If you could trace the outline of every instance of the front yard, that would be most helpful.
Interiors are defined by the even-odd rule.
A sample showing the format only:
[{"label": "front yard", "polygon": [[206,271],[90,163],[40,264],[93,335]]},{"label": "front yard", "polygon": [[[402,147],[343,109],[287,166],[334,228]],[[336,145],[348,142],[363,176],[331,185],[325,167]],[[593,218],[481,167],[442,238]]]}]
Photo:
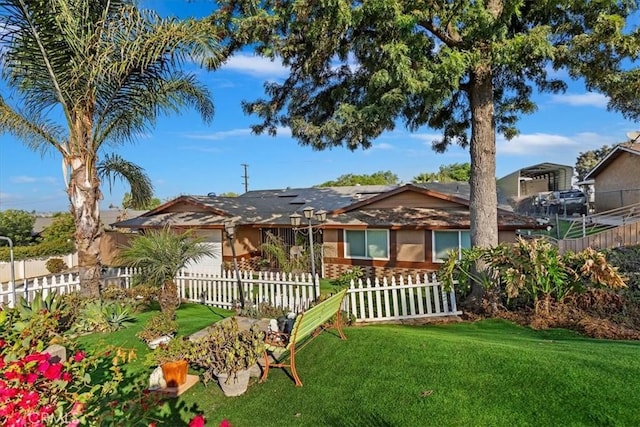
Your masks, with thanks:
[{"label": "front yard", "polygon": [[[275,368],[265,383],[257,383],[254,378],[246,394],[233,398],[226,397],[214,382],[205,387],[200,382],[178,398],[167,399],[161,412],[155,417],[157,425],[184,425],[198,413],[203,413],[209,426],[217,426],[225,418],[233,427],[252,426],[408,426],[427,425],[450,426],[486,425],[497,426],[524,426],[593,425],[629,426],[640,425],[637,397],[640,393],[640,342],[588,339],[566,330],[537,331],[500,320],[485,320],[473,323],[430,324],[421,326],[385,325],[346,328],[347,341],[342,341],[330,333],[323,333],[296,357],[299,373],[305,385],[298,389],[283,371]],[[81,338],[80,343],[88,353],[110,344],[136,348],[139,357],[128,367],[126,381],[147,378],[151,370],[143,362],[148,349],[134,336],[154,312],[144,312],[132,327],[109,334],[93,334]],[[179,334],[188,335],[231,313],[191,304],[184,304],[178,311]]]}]

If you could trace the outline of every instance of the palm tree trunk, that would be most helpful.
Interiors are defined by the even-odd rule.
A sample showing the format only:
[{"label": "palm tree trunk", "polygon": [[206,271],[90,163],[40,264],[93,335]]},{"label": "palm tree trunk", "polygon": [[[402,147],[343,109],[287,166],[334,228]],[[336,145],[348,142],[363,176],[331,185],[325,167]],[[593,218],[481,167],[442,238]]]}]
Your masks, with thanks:
[{"label": "palm tree trunk", "polygon": [[161,290],[159,297],[159,303],[161,312],[169,315],[173,318],[175,312],[179,306],[180,302],[177,287],[174,281],[170,280],[164,284]]},{"label": "palm tree trunk", "polygon": [[71,176],[67,191],[71,205],[71,212],[75,221],[76,227],[75,239],[78,256],[81,292],[85,295],[96,298],[100,298],[100,270],[101,266],[100,251],[100,240],[102,233],[99,210],[99,201],[101,197],[94,159],[85,159],[77,156],[69,159],[68,163],[71,167]]}]

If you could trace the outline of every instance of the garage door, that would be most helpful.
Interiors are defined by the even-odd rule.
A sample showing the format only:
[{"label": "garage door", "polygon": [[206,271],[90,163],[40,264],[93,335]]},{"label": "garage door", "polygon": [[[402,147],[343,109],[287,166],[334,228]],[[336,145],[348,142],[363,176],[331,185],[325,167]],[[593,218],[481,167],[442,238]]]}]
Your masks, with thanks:
[{"label": "garage door", "polygon": [[222,230],[203,230],[196,233],[197,236],[203,239],[202,245],[208,246],[214,255],[202,258],[196,262],[191,262],[187,267],[187,271],[190,273],[215,275],[219,276],[222,271]]}]

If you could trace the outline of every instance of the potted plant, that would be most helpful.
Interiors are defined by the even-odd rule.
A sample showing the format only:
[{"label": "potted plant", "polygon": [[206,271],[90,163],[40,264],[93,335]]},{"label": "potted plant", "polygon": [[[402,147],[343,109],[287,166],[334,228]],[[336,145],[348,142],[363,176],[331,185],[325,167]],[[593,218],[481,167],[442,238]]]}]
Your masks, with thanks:
[{"label": "potted plant", "polygon": [[176,321],[168,314],[161,312],[148,320],[144,327],[136,336],[149,345],[150,348],[155,349],[159,344],[168,342],[174,335],[177,331],[178,325]]},{"label": "potted plant", "polygon": [[149,355],[154,365],[160,366],[162,370],[164,378],[168,387],[178,387],[186,382],[190,356],[193,348],[193,343],[189,340],[182,337],[178,337],[160,345],[152,352]]},{"label": "potted plant", "polygon": [[264,332],[259,329],[258,325],[254,325],[248,330],[239,330],[236,318],[232,318],[213,325],[206,336],[195,342],[191,356],[191,363],[203,370],[203,383],[216,379],[226,396],[237,396],[243,394],[248,386],[251,368],[257,364],[258,358],[264,353]]}]

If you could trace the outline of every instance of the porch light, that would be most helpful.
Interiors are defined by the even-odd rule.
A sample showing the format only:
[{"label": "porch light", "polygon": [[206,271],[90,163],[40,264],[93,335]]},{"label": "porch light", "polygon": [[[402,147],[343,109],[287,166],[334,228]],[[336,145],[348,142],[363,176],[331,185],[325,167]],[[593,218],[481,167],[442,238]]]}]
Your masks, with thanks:
[{"label": "porch light", "polygon": [[239,295],[241,307],[241,309],[244,309],[245,305],[243,290],[240,275],[239,269],[237,261],[234,238],[235,232],[235,228],[234,224],[230,221],[224,221],[224,229],[228,239],[229,245],[231,246],[233,263],[236,277]]},{"label": "porch light", "polygon": [[324,210],[314,211],[314,208],[307,206],[302,211],[303,215],[296,213],[290,215],[290,220],[291,224],[295,229],[301,225],[303,216],[308,222],[306,227],[309,240],[311,263],[311,272],[313,284],[313,294],[314,300],[317,300],[316,289],[316,272],[315,259],[313,235],[313,230],[312,219],[315,218],[319,222],[325,222],[327,218],[327,212]]}]

